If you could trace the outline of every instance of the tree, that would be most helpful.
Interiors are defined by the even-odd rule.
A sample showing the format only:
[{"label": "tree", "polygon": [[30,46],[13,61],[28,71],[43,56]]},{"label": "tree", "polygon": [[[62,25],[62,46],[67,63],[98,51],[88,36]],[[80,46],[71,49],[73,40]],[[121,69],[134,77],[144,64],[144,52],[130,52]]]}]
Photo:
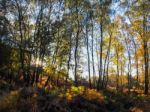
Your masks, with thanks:
[{"label": "tree", "polygon": [[[145,69],[144,67],[145,75],[145,94],[148,94],[148,88],[149,82],[148,73],[149,63],[148,48],[148,44],[149,38],[147,34],[148,32],[147,30],[146,32],[147,18],[149,14],[149,7],[150,9],[149,5],[150,7],[149,3],[150,5],[149,1],[135,1],[137,2],[132,2],[131,7],[128,13],[129,18],[132,23],[132,27],[133,31],[137,33],[139,35],[141,44],[143,47],[144,53],[143,55],[144,59],[144,63]],[[139,19],[140,18],[142,19]]]}]

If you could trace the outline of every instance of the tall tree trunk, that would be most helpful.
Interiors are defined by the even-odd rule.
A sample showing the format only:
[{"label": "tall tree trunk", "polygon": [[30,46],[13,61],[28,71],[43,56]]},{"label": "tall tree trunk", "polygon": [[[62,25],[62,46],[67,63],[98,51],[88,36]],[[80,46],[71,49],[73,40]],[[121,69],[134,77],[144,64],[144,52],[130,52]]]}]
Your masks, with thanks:
[{"label": "tall tree trunk", "polygon": [[89,48],[89,42],[88,31],[87,24],[86,26],[86,38],[87,52],[87,56],[88,64],[88,68],[89,82],[89,86],[91,89],[91,80],[90,67],[90,61]]},{"label": "tall tree trunk", "polygon": [[122,60],[121,65],[121,80],[120,78],[121,88],[123,85],[123,80],[122,82],[123,76],[123,61],[121,56],[121,62]]},{"label": "tall tree trunk", "polygon": [[77,4],[78,6],[78,0],[76,0],[76,7],[77,21],[77,28],[76,37],[75,42],[76,40],[75,45],[75,51],[74,55],[75,63],[74,74],[75,72],[74,76],[75,82],[76,87],[78,84],[78,79],[76,78],[78,78],[77,74],[78,76],[77,72],[78,62],[77,58],[78,56],[78,48],[79,40],[79,36],[80,28],[79,30],[80,27],[79,18]]},{"label": "tall tree trunk", "polygon": [[75,81],[75,84],[77,87],[78,83],[77,79],[78,81],[77,76],[77,71],[78,63],[77,59],[78,53],[78,46],[79,34],[79,30],[78,30],[76,35],[76,39],[75,52],[74,56],[75,60],[75,69],[74,67],[75,71],[74,69],[75,75],[74,74],[75,79],[74,77]]},{"label": "tall tree trunk", "polygon": [[94,24],[92,20],[92,54],[91,52],[92,56],[92,62],[93,74],[93,85],[95,88],[95,80],[96,82],[95,77],[96,79],[95,74],[95,68],[94,55],[94,35],[93,34],[94,30],[93,26],[94,28],[93,24]]},{"label": "tall tree trunk", "polygon": [[149,79],[148,70],[149,66],[149,62],[148,59],[149,61],[148,56],[149,55],[148,52],[147,42],[144,42],[144,56],[145,70],[145,88],[144,93],[147,94],[148,94],[148,92],[149,86],[148,88],[149,84]]},{"label": "tall tree trunk", "polygon": [[[98,39],[96,37],[96,52],[97,64],[98,74],[100,77],[100,65],[98,52],[99,48],[98,47]],[[98,90],[98,84],[99,76],[97,81],[96,79],[96,85]]]},{"label": "tall tree trunk", "polygon": [[67,85],[67,79],[68,81],[70,67],[71,55],[72,44],[71,40],[72,32],[70,36],[69,34],[69,48],[70,46],[69,51],[67,64],[67,70],[66,83]]},{"label": "tall tree trunk", "polygon": [[100,49],[100,72],[98,82],[97,87],[98,91],[100,89],[100,85],[102,76],[102,59],[103,45],[103,26],[102,21],[100,25],[101,36]]},{"label": "tall tree trunk", "polygon": [[[144,14],[143,19],[143,42],[144,46],[143,44],[144,50],[144,61],[145,75],[145,88],[144,93],[147,94],[148,94],[149,84],[149,76],[148,72],[149,66],[149,60],[148,47],[148,36],[147,38],[145,32],[146,34],[145,30],[146,32],[145,26],[146,28],[146,18]],[[143,4],[143,8],[144,10],[144,6]]]},{"label": "tall tree trunk", "polygon": [[119,87],[119,53],[118,49],[119,45],[117,45],[116,48],[117,61],[117,70],[116,83],[116,88],[118,91]]}]

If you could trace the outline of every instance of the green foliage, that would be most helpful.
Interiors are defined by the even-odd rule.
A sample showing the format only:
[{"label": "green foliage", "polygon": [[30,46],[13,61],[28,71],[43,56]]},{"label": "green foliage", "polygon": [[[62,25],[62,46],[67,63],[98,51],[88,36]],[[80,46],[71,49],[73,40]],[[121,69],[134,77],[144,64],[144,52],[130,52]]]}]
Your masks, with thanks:
[{"label": "green foliage", "polygon": [[44,72],[49,75],[53,75],[56,69],[53,65],[48,65],[50,66],[46,66],[44,69]]}]

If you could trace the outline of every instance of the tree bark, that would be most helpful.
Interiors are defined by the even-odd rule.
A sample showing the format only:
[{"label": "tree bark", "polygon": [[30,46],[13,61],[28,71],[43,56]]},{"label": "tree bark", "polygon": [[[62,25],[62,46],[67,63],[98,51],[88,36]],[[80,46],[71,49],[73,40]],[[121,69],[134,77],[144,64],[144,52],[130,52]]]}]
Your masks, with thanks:
[{"label": "tree bark", "polygon": [[89,82],[89,86],[91,89],[91,80],[90,67],[90,61],[89,48],[89,43],[88,30],[87,25],[86,27],[86,38],[87,52],[87,56],[88,64],[88,68]]}]

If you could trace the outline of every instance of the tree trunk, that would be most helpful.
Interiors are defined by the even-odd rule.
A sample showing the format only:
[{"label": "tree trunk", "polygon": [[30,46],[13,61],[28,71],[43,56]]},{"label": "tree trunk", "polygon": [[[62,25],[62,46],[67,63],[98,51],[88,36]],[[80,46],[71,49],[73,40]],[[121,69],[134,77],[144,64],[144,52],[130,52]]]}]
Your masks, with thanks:
[{"label": "tree trunk", "polygon": [[92,56],[92,61],[93,73],[93,85],[95,88],[95,80],[96,82],[95,77],[96,79],[95,74],[95,68],[94,55],[94,39],[93,30],[94,32],[93,25],[93,20],[92,22],[92,54],[91,52]]},{"label": "tree trunk", "polygon": [[89,86],[91,89],[91,80],[90,67],[90,61],[89,48],[89,43],[88,30],[87,25],[86,27],[86,38],[87,52],[87,56],[88,64],[88,68],[89,82]]},{"label": "tree trunk", "polygon": [[100,87],[100,82],[102,81],[100,81],[102,77],[102,56],[103,48],[102,50],[103,46],[103,26],[101,22],[100,26],[101,36],[100,49],[100,72],[98,81],[97,88],[99,91]]},{"label": "tree trunk", "polygon": [[149,66],[148,68],[149,64],[148,54],[149,56],[148,51],[147,42],[144,42],[144,57],[145,71],[145,88],[144,93],[147,94],[148,94],[149,85],[149,81],[148,70]]},{"label": "tree trunk", "polygon": [[[146,18],[144,14],[143,19],[143,42],[144,46],[143,44],[144,50],[144,61],[145,75],[145,88],[144,93],[147,94],[148,94],[149,84],[149,76],[148,72],[149,66],[149,60],[148,47],[148,36],[147,38],[145,34],[146,28],[145,30],[146,24]],[[145,9],[144,6],[143,4],[143,9]]]},{"label": "tree trunk", "polygon": [[116,83],[116,88],[118,91],[119,87],[119,56],[118,52],[119,54],[118,48],[119,46],[117,44],[116,49],[117,61],[117,70]]},{"label": "tree trunk", "polygon": [[78,6],[78,0],[76,0],[76,7],[77,21],[77,30],[76,37],[75,42],[76,40],[75,45],[75,54],[74,52],[75,63],[74,74],[75,72],[74,76],[75,82],[76,87],[78,85],[78,81],[77,76],[78,78],[77,74],[78,60],[77,62],[78,53],[78,49],[79,39],[79,35],[80,29],[78,28],[80,28],[79,24],[80,26],[79,22],[78,11],[77,4]]}]

